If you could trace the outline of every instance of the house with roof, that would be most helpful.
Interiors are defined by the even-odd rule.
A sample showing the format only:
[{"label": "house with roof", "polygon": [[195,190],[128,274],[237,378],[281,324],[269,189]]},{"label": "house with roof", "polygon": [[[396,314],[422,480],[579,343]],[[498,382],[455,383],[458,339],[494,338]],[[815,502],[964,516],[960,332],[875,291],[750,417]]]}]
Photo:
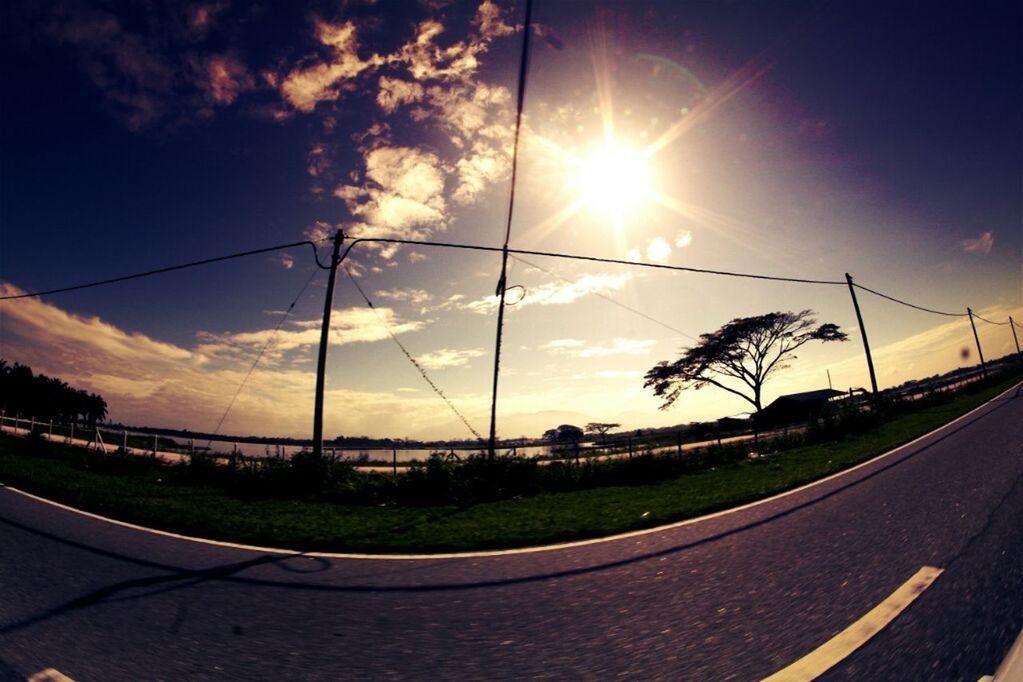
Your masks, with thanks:
[{"label": "house with roof", "polygon": [[771,426],[806,421],[819,415],[828,404],[842,399],[848,395],[844,392],[832,389],[817,390],[780,396],[761,411],[756,417],[759,426]]}]

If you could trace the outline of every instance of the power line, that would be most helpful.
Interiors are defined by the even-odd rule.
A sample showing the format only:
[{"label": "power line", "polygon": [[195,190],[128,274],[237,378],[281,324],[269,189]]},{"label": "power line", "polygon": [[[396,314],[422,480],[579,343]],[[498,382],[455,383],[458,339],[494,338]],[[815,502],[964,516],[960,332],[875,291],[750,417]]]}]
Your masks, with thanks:
[{"label": "power line", "polygon": [[[611,297],[593,290],[592,294],[608,302],[637,315],[671,331],[694,341],[700,340],[687,333],[617,300]],[[571,283],[571,280],[556,273],[517,256],[512,256],[515,260],[535,269],[567,283]]]},{"label": "power line", "polygon": [[[273,331],[255,358],[253,362],[214,429],[213,435],[217,435],[222,425],[257,365],[275,339],[279,331],[297,303],[304,293],[318,272],[314,270],[296,296],[281,317]],[[209,438],[206,448],[209,449],[213,439]]]},{"label": "power line", "polygon": [[1010,324],[1009,321],[1001,322],[996,322],[988,320],[974,312],[973,317],[987,323],[992,325],[1003,326]]},{"label": "power line", "polygon": [[[539,256],[657,269],[762,280],[825,285],[847,285],[846,281],[828,280],[821,280],[776,276],[730,271],[706,269],[684,266],[641,262],[564,253],[508,248],[508,253],[513,254]],[[340,260],[345,259],[353,247],[359,243],[388,243],[421,246],[430,246],[500,253],[505,250],[500,247],[491,247],[476,245],[388,238],[356,238],[350,242]]]},{"label": "power line", "polygon": [[967,317],[968,313],[953,313],[935,310],[916,305],[874,290],[854,282],[853,286],[893,302],[912,308],[925,312],[952,317]]},{"label": "power line", "polygon": [[390,337],[433,390],[447,405],[451,410],[462,422],[473,435],[481,442],[485,440],[473,427],[453,403],[432,380],[425,370],[396,336],[355,278],[347,267],[342,264],[342,267],[348,275],[348,279],[354,286],[369,308],[373,310],[381,324],[387,332]]},{"label": "power line", "polygon": [[0,300],[8,300],[41,296],[67,292],[146,277],[158,274],[255,255],[292,248],[308,244],[312,249],[318,266],[323,269],[328,269],[319,261],[316,249],[316,244],[310,240],[296,242],[268,247],[175,265],[94,282],[60,288],[37,292],[14,295],[2,296]]}]

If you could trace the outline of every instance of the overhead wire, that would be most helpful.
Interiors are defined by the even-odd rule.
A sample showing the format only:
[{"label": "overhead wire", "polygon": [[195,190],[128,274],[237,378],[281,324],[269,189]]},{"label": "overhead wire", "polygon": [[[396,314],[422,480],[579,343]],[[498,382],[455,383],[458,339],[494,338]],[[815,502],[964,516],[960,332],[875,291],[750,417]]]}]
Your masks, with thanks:
[{"label": "overhead wire", "polygon": [[[675,327],[653,317],[635,308],[621,302],[609,296],[593,290],[593,295],[658,325],[693,341],[698,341],[697,338]],[[515,260],[555,278],[567,283],[571,283],[571,280],[557,273],[529,261],[518,256],[512,256]]]},{"label": "overhead wire", "polygon": [[[665,264],[641,262],[619,259],[545,251],[509,248],[507,253],[515,255],[538,256],[656,269],[762,280],[810,284],[847,286],[847,281],[809,279],[710,269]],[[478,245],[390,238],[356,238],[350,241],[341,257],[342,262],[358,243],[387,243],[450,248],[490,252],[503,252],[504,248]]]},{"label": "overhead wire", "polygon": [[987,319],[974,312],[973,317],[991,325],[1003,326],[1011,324],[1008,320],[1003,322],[995,322]]},{"label": "overhead wire", "polygon": [[925,312],[952,317],[967,317],[969,313],[954,313],[936,310],[916,305],[897,298],[869,288],[857,283],[853,283],[854,286],[862,290],[896,303]]},{"label": "overhead wire", "polygon": [[347,267],[342,264],[341,266],[348,276],[347,280],[352,283],[368,307],[373,310],[381,324],[390,337],[431,388],[445,403],[473,435],[481,442],[485,441],[482,435],[477,432],[463,414],[429,376],[425,369],[414,357],[397,337],[373,303]]},{"label": "overhead wire", "polygon": [[8,300],[35,297],[73,291],[141,278],[150,276],[234,259],[276,251],[284,250],[308,244],[312,248],[317,265],[322,269],[329,269],[319,261],[316,244],[311,240],[304,240],[295,242],[257,249],[169,266],[93,282],[48,290],[14,295],[0,296],[0,300]]},{"label": "overhead wire", "polygon": [[[296,305],[319,271],[314,270],[286,310],[285,310],[271,334],[258,353],[238,387],[212,433],[214,436],[218,434],[225,420],[258,364],[264,356],[266,352],[275,340],[278,333]],[[207,450],[212,443],[212,437],[207,442]]]}]

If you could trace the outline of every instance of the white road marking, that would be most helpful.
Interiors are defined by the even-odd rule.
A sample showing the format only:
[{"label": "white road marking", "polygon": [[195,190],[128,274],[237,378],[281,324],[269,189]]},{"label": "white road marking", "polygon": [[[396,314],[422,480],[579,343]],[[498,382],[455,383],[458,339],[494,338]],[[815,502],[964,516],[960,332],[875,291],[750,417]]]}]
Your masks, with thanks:
[{"label": "white road marking", "polygon": [[883,629],[904,610],[941,575],[943,569],[925,566],[887,598],[850,626],[817,649],[767,678],[763,682],[790,682],[814,680],[841,661]]},{"label": "white road marking", "polygon": [[48,668],[34,674],[27,678],[27,682],[75,682],[71,678],[52,668]]},{"label": "white road marking", "polygon": [[411,560],[480,558],[535,553],[580,547],[644,536],[702,522],[773,502],[847,475],[904,451],[925,439],[964,420],[1003,396],[1020,388],[1018,384],[954,420],[894,449],[859,464],[826,477],[778,494],[733,508],[694,518],[659,526],[602,537],[547,545],[503,550],[426,554],[385,554],[326,552],[302,552],[294,550],[256,546],[184,535],[128,523],[82,510],[34,495],[7,485],[8,490],[65,510],[105,522],[139,531],[197,543],[269,554],[280,554],[284,555],[300,553],[305,556],[334,559]]}]

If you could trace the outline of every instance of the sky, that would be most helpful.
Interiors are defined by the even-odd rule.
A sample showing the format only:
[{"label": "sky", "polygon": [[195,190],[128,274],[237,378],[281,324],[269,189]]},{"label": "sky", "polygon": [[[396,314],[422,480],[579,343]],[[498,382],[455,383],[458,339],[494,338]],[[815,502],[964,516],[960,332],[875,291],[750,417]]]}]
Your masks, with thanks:
[{"label": "sky", "polygon": [[[927,308],[1023,322],[1021,8],[1018,2],[604,2],[535,0],[510,236],[512,248],[840,282],[847,272],[865,286]],[[520,2],[102,2],[8,2],[0,14],[0,295],[41,291],[277,244],[314,239],[325,261],[333,234],[501,246],[507,226],[525,6]],[[0,302],[0,356],[105,396],[116,422],[237,434],[309,436],[326,277],[308,246],[96,288]],[[736,317],[807,308],[850,334],[848,342],[808,345],[765,388],[765,400],[794,391],[870,386],[848,287],[773,282],[536,256],[511,258],[496,427],[500,437],[537,436],[558,424],[603,421],[638,428],[693,422],[749,411],[743,400],[712,387],[686,393],[667,411],[643,384],[644,372]],[[500,254],[423,246],[359,243],[339,271],[329,349],[324,434],[468,439],[473,433],[404,356],[397,338],[477,434],[488,431]],[[969,320],[917,311],[860,291],[859,297],[882,388],[977,362]],[[976,324],[988,359],[1016,350],[1008,325]],[[352,277],[375,305],[366,307]]]}]

